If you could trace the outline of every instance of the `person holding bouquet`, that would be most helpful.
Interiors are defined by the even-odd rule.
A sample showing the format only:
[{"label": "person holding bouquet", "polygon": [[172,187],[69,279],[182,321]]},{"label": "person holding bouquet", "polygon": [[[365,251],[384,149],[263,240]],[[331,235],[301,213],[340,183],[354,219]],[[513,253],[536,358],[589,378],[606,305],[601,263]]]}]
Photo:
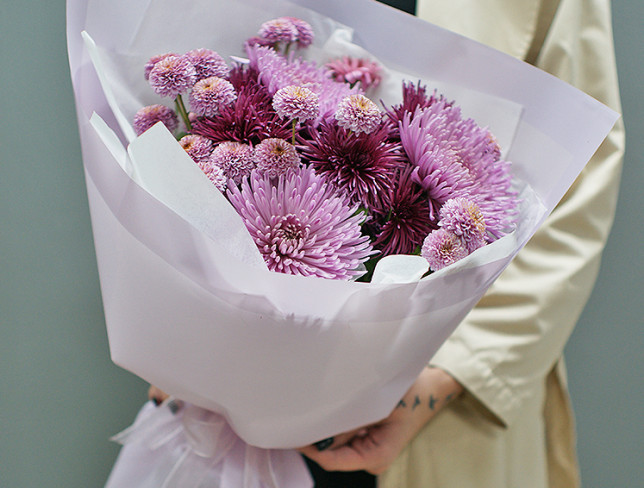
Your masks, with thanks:
[{"label": "person holding bouquet", "polygon": [[[575,452],[575,437],[562,357],[563,348],[591,292],[615,210],[624,145],[623,125],[619,121],[550,217],[444,345],[388,418],[382,422],[305,447],[301,451],[327,471],[365,471],[376,475],[379,488],[477,487],[570,488],[580,484]],[[609,0],[457,0],[451,1],[417,0],[417,16],[460,33],[531,63],[571,84],[619,112],[620,106],[612,37]],[[373,486],[375,481],[363,472],[351,483],[345,474],[324,473],[314,466],[319,486]]]}]

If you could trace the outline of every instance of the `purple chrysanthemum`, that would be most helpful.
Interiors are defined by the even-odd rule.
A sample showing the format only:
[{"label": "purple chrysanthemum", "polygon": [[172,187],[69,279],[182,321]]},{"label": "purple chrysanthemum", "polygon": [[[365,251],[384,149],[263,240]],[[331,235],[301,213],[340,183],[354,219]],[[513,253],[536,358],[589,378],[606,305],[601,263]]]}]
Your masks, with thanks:
[{"label": "purple chrysanthemum", "polygon": [[501,237],[513,222],[517,205],[516,194],[511,189],[511,175],[508,162],[501,160],[498,145],[487,130],[480,127],[471,119],[464,120],[458,107],[441,98],[436,100],[428,107],[405,114],[399,124],[400,139],[411,163],[417,167],[415,177],[428,193],[431,203],[432,218],[437,219],[437,211],[449,198],[464,197],[478,205],[484,217],[488,232],[495,237]]},{"label": "purple chrysanthemum", "polygon": [[133,122],[133,127],[137,135],[140,135],[158,122],[162,122],[171,133],[178,127],[178,118],[175,112],[171,109],[165,106],[158,104],[142,107],[135,115]]},{"label": "purple chrysanthemum", "polygon": [[156,63],[170,56],[180,56],[175,53],[166,53],[157,55],[151,57],[144,67],[144,76],[146,81],[148,81],[150,73]]},{"label": "purple chrysanthemum", "polygon": [[382,200],[382,207],[372,211],[372,219],[369,223],[369,227],[373,229],[375,234],[374,248],[381,250],[383,256],[394,254],[411,254],[420,246],[427,235],[436,227],[429,217],[428,200],[423,190],[412,179],[412,168],[407,167],[399,171],[392,186]]},{"label": "purple chrysanthemum", "polygon": [[382,79],[380,66],[376,63],[367,59],[355,58],[344,56],[343,58],[332,61],[325,65],[332,77],[335,81],[348,83],[353,86],[357,83],[361,84],[362,89],[366,90],[377,87]]},{"label": "purple chrysanthemum", "polygon": [[197,162],[207,160],[213,150],[213,146],[212,141],[204,137],[197,135],[190,134],[182,137],[179,141],[179,143],[192,159]]},{"label": "purple chrysanthemum", "polygon": [[270,270],[289,274],[348,280],[362,273],[358,269],[368,258],[372,252],[368,237],[361,234],[360,224],[363,218],[319,176],[311,168],[303,168],[279,177],[277,183],[268,176],[254,170],[249,179],[244,179],[240,189],[235,187],[228,190],[229,199],[242,218]]},{"label": "purple chrysanthemum", "polygon": [[435,92],[431,95],[427,95],[427,90],[425,86],[420,84],[416,85],[408,82],[403,82],[402,93],[402,102],[386,110],[386,114],[391,121],[397,128],[399,123],[403,120],[406,114],[414,114],[417,109],[423,109],[429,107],[438,101],[445,103],[444,99],[437,96]]},{"label": "purple chrysanthemum", "polygon": [[317,130],[312,130],[310,140],[303,141],[303,155],[317,172],[338,187],[342,193],[348,196],[353,203],[358,203],[370,209],[382,208],[381,197],[389,193],[392,187],[394,175],[402,163],[401,144],[388,142],[388,128],[384,126],[369,135],[362,133],[351,134],[334,124],[322,122]]},{"label": "purple chrysanthemum", "polygon": [[382,115],[375,103],[363,95],[358,94],[356,95],[350,95],[341,101],[336,112],[335,117],[339,125],[344,128],[353,132],[369,134],[378,128],[382,122]]},{"label": "purple chrysanthemum", "polygon": [[197,114],[203,116],[211,117],[216,115],[220,112],[221,108],[231,104],[236,100],[237,95],[233,86],[230,82],[222,78],[214,76],[198,81],[194,86],[190,94],[190,105],[193,111]]},{"label": "purple chrysanthemum", "polygon": [[460,237],[470,253],[486,244],[486,227],[484,218],[478,206],[474,203],[464,198],[457,197],[446,201],[440,210],[440,218],[439,225],[444,229]]},{"label": "purple chrysanthemum", "polygon": [[210,157],[210,163],[222,169],[226,177],[233,180],[236,184],[240,183],[242,178],[249,175],[251,171],[256,166],[253,159],[253,150],[249,145],[237,142],[227,141],[218,145],[213,151]]},{"label": "purple chrysanthemum", "polygon": [[297,31],[297,43],[299,48],[303,48],[308,46],[312,44],[314,37],[314,33],[311,25],[307,22],[301,19],[293,17],[284,17],[284,19],[290,21]]},{"label": "purple chrysanthemum", "polygon": [[203,48],[192,50],[183,55],[194,65],[197,75],[197,81],[211,77],[225,78],[229,75],[230,69],[223,58],[217,52]]},{"label": "purple chrysanthemum", "polygon": [[182,56],[167,56],[156,63],[150,72],[149,77],[149,82],[154,91],[161,96],[174,98],[178,95],[187,91],[193,86],[196,80],[196,70],[190,61]]},{"label": "purple chrysanthemum", "polygon": [[270,177],[275,177],[282,175],[299,167],[301,159],[294,146],[283,139],[275,138],[271,138],[263,141],[255,147],[254,156],[255,162],[258,170]]},{"label": "purple chrysanthemum", "polygon": [[192,132],[207,137],[215,142],[234,141],[255,145],[259,144],[262,140],[274,137],[288,139],[291,135],[291,123],[280,118],[272,107],[272,98],[266,87],[257,81],[257,72],[252,68],[237,66],[231,71],[229,79],[237,91],[237,100],[231,105],[223,107],[217,116],[212,118],[205,117],[194,123]]},{"label": "purple chrysanthemum", "polygon": [[301,122],[316,118],[319,114],[319,97],[308,88],[294,85],[290,85],[277,91],[273,98],[273,107],[279,116],[289,120],[293,120],[297,119]]},{"label": "purple chrysanthemum", "polygon": [[215,186],[218,189],[223,193],[226,189],[228,180],[223,169],[208,160],[198,162],[199,167]]},{"label": "purple chrysanthemum", "polygon": [[457,236],[446,230],[441,228],[433,231],[425,238],[421,251],[421,255],[427,260],[432,271],[437,271],[467,256],[469,253],[462,240]]},{"label": "purple chrysanthemum", "polygon": [[298,31],[295,25],[288,18],[283,17],[275,19],[266,22],[261,25],[258,34],[262,38],[272,43],[276,43],[283,42],[288,43],[295,42],[298,37]]}]

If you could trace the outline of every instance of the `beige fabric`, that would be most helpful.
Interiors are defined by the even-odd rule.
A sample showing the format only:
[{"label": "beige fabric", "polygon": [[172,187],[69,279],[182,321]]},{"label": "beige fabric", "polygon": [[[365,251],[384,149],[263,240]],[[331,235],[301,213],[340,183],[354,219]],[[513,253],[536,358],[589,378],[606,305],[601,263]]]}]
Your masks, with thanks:
[{"label": "beige fabric", "polygon": [[[433,418],[379,481],[379,488],[477,487],[572,488],[579,485],[574,449],[574,430],[561,359],[563,348],[588,298],[596,278],[600,257],[614,216],[624,144],[623,126],[619,122],[548,220],[431,361],[447,371],[464,385],[467,393]],[[609,0],[419,0],[418,14],[423,18],[528,60],[619,111],[620,107],[614,59]]]}]

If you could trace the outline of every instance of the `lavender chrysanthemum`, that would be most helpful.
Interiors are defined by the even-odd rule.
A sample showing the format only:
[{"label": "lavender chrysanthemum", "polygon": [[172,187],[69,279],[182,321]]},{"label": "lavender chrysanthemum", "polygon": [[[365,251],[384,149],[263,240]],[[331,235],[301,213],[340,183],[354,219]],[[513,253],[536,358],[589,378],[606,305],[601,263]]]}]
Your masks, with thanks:
[{"label": "lavender chrysanthemum", "polygon": [[231,104],[236,100],[237,95],[233,86],[230,82],[222,78],[214,76],[198,81],[194,86],[190,94],[190,105],[193,111],[198,115],[209,117],[215,116],[220,112],[221,108]]},{"label": "lavender chrysanthemum", "polygon": [[215,186],[218,189],[223,193],[226,189],[228,180],[222,168],[214,164],[211,161],[207,160],[198,162],[199,167]]},{"label": "lavender chrysanthemum", "polygon": [[203,161],[208,159],[213,149],[212,141],[204,137],[197,135],[190,134],[183,137],[178,141],[181,146],[195,162]]},{"label": "lavender chrysanthemum", "polygon": [[433,231],[425,238],[421,251],[421,256],[428,260],[431,271],[437,271],[467,256],[469,253],[462,240],[457,236],[446,230],[441,228]]},{"label": "lavender chrysanthemum", "polygon": [[183,56],[167,56],[156,63],[150,72],[148,81],[155,92],[161,96],[174,98],[179,95],[189,90],[195,83],[197,74],[195,68],[190,61]]},{"label": "lavender chrysanthemum", "polygon": [[478,206],[474,203],[464,198],[458,197],[446,201],[440,210],[440,218],[439,225],[444,229],[456,235],[462,239],[469,252],[472,252],[486,244],[486,225],[482,214]]},{"label": "lavender chrysanthemum", "polygon": [[348,280],[362,273],[358,269],[368,258],[372,252],[368,237],[361,234],[360,224],[363,218],[319,176],[311,168],[303,168],[279,177],[276,183],[269,176],[253,171],[249,179],[244,179],[240,189],[235,187],[228,190],[228,198],[242,218],[270,270],[283,273],[332,279]]},{"label": "lavender chrysanthemum", "polygon": [[314,37],[314,33],[312,28],[309,23],[301,19],[293,17],[283,17],[290,22],[296,28],[297,32],[297,44],[299,48],[303,48],[308,46],[312,44]]},{"label": "lavender chrysanthemum", "polygon": [[349,197],[352,203],[357,203],[369,209],[382,208],[381,198],[391,190],[396,172],[402,163],[401,145],[388,140],[388,128],[384,126],[369,135],[362,133],[351,134],[334,124],[322,122],[317,130],[311,131],[311,139],[304,141],[303,155],[317,172],[338,187],[341,192]]},{"label": "lavender chrysanthemum", "polygon": [[480,127],[471,119],[463,119],[459,108],[442,98],[434,100],[427,108],[417,108],[413,114],[406,112],[399,124],[400,139],[411,163],[417,167],[415,177],[428,193],[431,203],[432,219],[438,219],[437,210],[451,197],[464,197],[478,205],[484,217],[487,229],[492,236],[501,237],[511,225],[516,214],[517,202],[515,193],[511,188],[511,175],[508,162],[501,160],[499,147],[486,129]]},{"label": "lavender chrysanthemum", "polygon": [[273,107],[279,116],[286,119],[291,120],[297,119],[301,122],[316,118],[319,113],[319,97],[308,88],[294,85],[290,85],[277,91],[273,98]]},{"label": "lavender chrysanthemum", "polygon": [[217,52],[203,48],[188,51],[184,56],[194,65],[197,75],[197,81],[214,76],[221,78],[225,78],[229,75],[230,69],[223,58]]},{"label": "lavender chrysanthemum", "polygon": [[361,132],[369,134],[378,128],[382,122],[382,115],[375,103],[363,95],[358,94],[349,96],[341,101],[336,112],[335,117],[339,125],[346,129],[356,133]]},{"label": "lavender chrysanthemum", "polygon": [[263,141],[255,147],[254,156],[255,162],[258,170],[270,177],[276,177],[282,175],[299,167],[301,159],[294,146],[283,139],[275,138],[271,138]]},{"label": "lavender chrysanthemum", "polygon": [[352,86],[359,82],[363,90],[377,87],[382,79],[380,66],[376,63],[367,59],[355,58],[345,56],[339,59],[326,63],[326,67],[335,81],[348,83]]},{"label": "lavender chrysanthemum", "polygon": [[283,17],[275,19],[266,22],[261,25],[258,34],[262,38],[272,43],[277,43],[281,42],[290,43],[296,41],[298,37],[298,31],[295,25],[288,18]]},{"label": "lavender chrysanthemum", "polygon": [[170,56],[179,56],[178,54],[170,52],[171,53],[167,53],[156,55],[150,58],[144,67],[144,78],[148,82],[150,73],[156,63]]},{"label": "lavender chrysanthemum", "polygon": [[256,166],[253,159],[253,150],[249,145],[237,142],[227,141],[218,145],[213,151],[210,157],[210,163],[222,169],[224,174],[227,178],[232,179],[236,184],[240,183],[242,178],[249,175],[251,171]]},{"label": "lavender chrysanthemum", "polygon": [[178,127],[178,118],[175,112],[171,109],[165,106],[158,104],[142,107],[135,115],[133,122],[133,127],[137,135],[140,135],[158,122],[162,122],[171,133]]}]

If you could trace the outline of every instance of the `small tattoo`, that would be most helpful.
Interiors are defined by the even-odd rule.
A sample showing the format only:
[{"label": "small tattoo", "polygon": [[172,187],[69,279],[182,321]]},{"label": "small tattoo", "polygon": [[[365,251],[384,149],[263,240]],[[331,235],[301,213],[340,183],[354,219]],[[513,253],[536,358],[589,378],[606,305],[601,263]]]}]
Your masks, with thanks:
[{"label": "small tattoo", "polygon": [[429,404],[429,408],[432,410],[436,409],[435,408],[435,406],[438,401],[438,399],[434,397],[430,393]]},{"label": "small tattoo", "polygon": [[405,401],[402,398],[397,405],[396,408],[405,408],[407,406]]},{"label": "small tattoo", "polygon": [[412,406],[412,410],[414,410],[417,406],[421,404],[421,402],[418,395],[416,395],[414,399],[414,402]]},{"label": "small tattoo", "polygon": [[453,394],[449,394],[446,398],[445,401],[446,403],[450,401],[451,401],[452,397],[453,399]]}]

